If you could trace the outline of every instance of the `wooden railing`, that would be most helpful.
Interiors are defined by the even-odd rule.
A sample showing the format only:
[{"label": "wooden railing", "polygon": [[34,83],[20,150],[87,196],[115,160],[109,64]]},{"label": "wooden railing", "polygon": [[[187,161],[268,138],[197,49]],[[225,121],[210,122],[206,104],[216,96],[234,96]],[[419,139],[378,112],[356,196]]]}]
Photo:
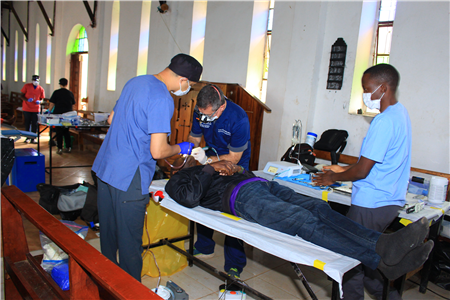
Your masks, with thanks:
[{"label": "wooden railing", "polygon": [[[162,299],[105,257],[98,251],[78,236],[15,186],[2,187],[1,204],[2,236],[4,265],[7,273],[5,277],[5,291],[6,299],[139,299]],[[69,255],[70,291],[62,291],[49,275],[42,268],[38,259],[32,256],[29,252],[23,224],[22,216],[27,219],[57,245]]]}]

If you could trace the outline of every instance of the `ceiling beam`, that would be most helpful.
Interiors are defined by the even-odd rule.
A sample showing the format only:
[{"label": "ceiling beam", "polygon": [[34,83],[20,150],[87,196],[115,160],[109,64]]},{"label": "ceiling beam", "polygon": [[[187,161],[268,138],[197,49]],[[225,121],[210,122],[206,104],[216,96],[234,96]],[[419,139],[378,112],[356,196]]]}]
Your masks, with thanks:
[{"label": "ceiling beam", "polygon": [[1,29],[2,35],[3,35],[7,43],[7,46],[9,46],[9,39],[5,32],[4,31],[2,27]]},{"label": "ceiling beam", "polygon": [[88,14],[91,21],[90,27],[95,28],[96,26],[96,17],[97,5],[97,1],[94,1],[94,8],[92,12],[91,8],[88,2],[88,1],[83,1],[84,4],[86,8]]},{"label": "ceiling beam", "polygon": [[22,31],[25,36],[27,42],[28,40],[28,34],[23,25],[18,15],[13,6],[13,1],[8,1],[9,3],[9,9],[11,10],[15,17],[19,25],[22,30]]},{"label": "ceiling beam", "polygon": [[[54,25],[55,21],[53,18],[53,25],[51,22],[41,1],[37,0],[39,1],[36,1],[42,13],[47,24],[50,29],[51,33],[49,34],[52,36],[54,36]],[[53,17],[55,17],[55,15],[56,1],[54,1],[53,13]]]}]

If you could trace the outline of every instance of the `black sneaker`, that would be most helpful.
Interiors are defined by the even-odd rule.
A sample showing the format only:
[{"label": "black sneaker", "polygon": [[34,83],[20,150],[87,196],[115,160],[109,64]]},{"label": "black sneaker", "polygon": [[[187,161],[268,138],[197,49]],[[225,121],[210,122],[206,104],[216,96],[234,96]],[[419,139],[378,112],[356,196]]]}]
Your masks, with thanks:
[{"label": "black sneaker", "polygon": [[65,148],[65,151],[63,152],[70,153],[71,153],[72,149],[70,146],[69,148]]},{"label": "black sneaker", "polygon": [[61,155],[63,151],[62,150],[60,147],[56,152],[56,154],[57,154]]},{"label": "black sneaker", "polygon": [[37,141],[35,139],[31,139],[30,143],[33,144],[37,144]]}]

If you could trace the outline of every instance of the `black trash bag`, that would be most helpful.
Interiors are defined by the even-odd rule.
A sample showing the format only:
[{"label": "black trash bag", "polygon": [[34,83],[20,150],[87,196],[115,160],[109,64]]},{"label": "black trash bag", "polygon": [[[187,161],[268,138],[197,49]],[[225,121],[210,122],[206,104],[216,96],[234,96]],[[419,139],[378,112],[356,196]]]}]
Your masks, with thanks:
[{"label": "black trash bag", "polygon": [[431,263],[431,269],[429,277],[429,281],[430,281],[442,288],[450,291],[450,243],[443,241],[437,241],[435,244],[434,254]]}]

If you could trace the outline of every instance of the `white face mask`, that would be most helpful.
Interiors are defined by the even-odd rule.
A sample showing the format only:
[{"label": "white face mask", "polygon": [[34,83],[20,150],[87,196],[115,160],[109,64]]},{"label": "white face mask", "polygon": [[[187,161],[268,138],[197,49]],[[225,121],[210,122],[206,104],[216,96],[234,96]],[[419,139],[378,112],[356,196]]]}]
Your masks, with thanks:
[{"label": "white face mask", "polygon": [[190,90],[191,86],[189,84],[189,80],[187,80],[188,84],[188,87],[186,91],[182,91],[181,84],[181,78],[180,81],[180,89],[178,91],[172,92],[174,95],[178,96],[182,96],[187,94]]},{"label": "white face mask", "polygon": [[373,100],[372,101],[371,97],[381,86],[381,85],[371,93],[363,93],[363,101],[366,106],[370,109],[376,109],[380,110],[380,106],[381,100],[385,93],[383,93],[379,99]]},{"label": "white face mask", "polygon": [[39,85],[39,81],[32,81],[32,83],[34,86],[38,86]]}]

